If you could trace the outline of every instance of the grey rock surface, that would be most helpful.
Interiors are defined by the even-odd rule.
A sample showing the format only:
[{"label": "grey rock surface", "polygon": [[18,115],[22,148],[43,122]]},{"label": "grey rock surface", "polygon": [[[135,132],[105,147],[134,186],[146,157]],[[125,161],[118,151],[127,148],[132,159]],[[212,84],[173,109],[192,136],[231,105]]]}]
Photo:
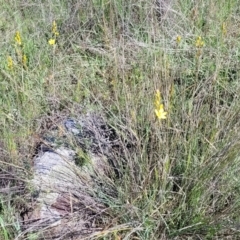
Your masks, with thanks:
[{"label": "grey rock surface", "polygon": [[[73,232],[78,232],[78,236],[84,236],[96,228],[94,216],[97,216],[105,207],[98,195],[99,190],[103,183],[106,184],[105,188],[113,192],[112,180],[109,179],[108,174],[112,171],[108,159],[111,149],[111,137],[113,141],[113,134],[102,118],[96,115],[89,114],[78,119],[66,119],[56,130],[49,133],[34,160],[33,173],[33,178],[30,184],[36,197],[33,207],[24,221],[25,234],[35,232],[42,232],[44,239],[51,239],[56,235],[64,237],[57,239],[68,239],[68,234],[72,235]],[[83,158],[84,162],[80,165],[76,165],[76,159]]]}]

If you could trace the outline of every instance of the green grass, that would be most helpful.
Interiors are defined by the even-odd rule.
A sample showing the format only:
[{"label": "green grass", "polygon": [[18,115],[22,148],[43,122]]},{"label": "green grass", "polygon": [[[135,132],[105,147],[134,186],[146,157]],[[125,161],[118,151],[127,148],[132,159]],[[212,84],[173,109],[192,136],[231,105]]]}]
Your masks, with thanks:
[{"label": "green grass", "polygon": [[[40,119],[43,115],[54,115],[64,111],[74,115],[77,103],[86,110],[91,109],[105,113],[109,122],[119,133],[128,131],[130,140],[134,140],[135,151],[125,151],[127,162],[122,165],[124,170],[121,180],[116,180],[118,195],[117,199],[106,198],[107,204],[111,210],[111,218],[102,220],[107,226],[111,226],[104,236],[96,235],[98,239],[117,239],[121,236],[127,239],[191,239],[198,235],[202,239],[239,238],[240,194],[240,180],[238,172],[240,165],[240,156],[239,152],[240,140],[239,126],[240,100],[239,70],[240,46],[238,39],[240,32],[239,4],[237,0],[205,1],[176,1],[160,16],[160,11],[154,1],[117,0],[109,1],[11,1],[1,0],[2,13],[0,23],[0,104],[1,188],[10,188],[8,193],[3,192],[0,214],[0,239],[12,239],[18,235],[18,223],[13,213],[20,201],[26,202],[27,190],[22,190],[20,199],[11,187],[18,186],[20,179],[23,184],[30,178],[31,155],[34,150],[34,136],[39,133]],[[167,119],[159,121],[155,118],[153,101],[156,89],[161,91],[165,108],[168,113]],[[59,32],[56,46],[50,46],[47,41],[52,37],[51,28],[55,19]],[[14,40],[16,31],[20,32],[23,44],[19,47]],[[202,36],[205,45],[201,48],[195,47],[197,36]],[[9,69],[6,62],[9,55],[13,60],[13,68]],[[24,53],[27,57],[27,67],[21,62]],[[181,36],[181,43],[176,42],[177,36]],[[18,178],[14,179],[11,174],[17,174]]]}]

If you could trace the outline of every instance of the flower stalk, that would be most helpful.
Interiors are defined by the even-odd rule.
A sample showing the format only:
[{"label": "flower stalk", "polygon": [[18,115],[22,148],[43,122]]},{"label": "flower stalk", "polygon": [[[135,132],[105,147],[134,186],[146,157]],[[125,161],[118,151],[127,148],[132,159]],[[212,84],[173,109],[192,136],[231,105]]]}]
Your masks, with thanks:
[{"label": "flower stalk", "polygon": [[164,119],[168,118],[167,117],[167,113],[168,112],[164,111],[164,105],[162,103],[161,94],[159,90],[157,90],[155,95],[155,99],[154,103],[155,107],[155,113],[157,117],[159,120]]}]

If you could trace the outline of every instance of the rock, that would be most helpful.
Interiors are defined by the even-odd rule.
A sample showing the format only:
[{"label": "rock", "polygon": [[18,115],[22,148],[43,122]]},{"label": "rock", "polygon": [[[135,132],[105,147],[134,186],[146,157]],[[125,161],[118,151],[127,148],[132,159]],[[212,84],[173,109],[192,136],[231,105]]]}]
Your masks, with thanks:
[{"label": "rock", "polygon": [[[89,114],[78,119],[66,119],[56,130],[49,133],[44,138],[44,143],[41,147],[36,158],[34,159],[33,178],[30,183],[32,188],[32,192],[35,197],[35,201],[31,211],[24,217],[24,223],[23,227],[25,231],[21,234],[39,233],[45,239],[51,239],[55,236],[66,236],[62,239],[74,239],[75,232],[77,236],[86,236],[99,227],[96,224],[100,212],[103,212],[106,207],[99,196],[99,191],[103,191],[107,194],[116,194],[110,177],[112,169],[109,163],[109,157],[111,154],[112,142],[116,142],[117,139],[112,131],[100,116]],[[83,157],[82,164],[76,164],[76,159],[81,160]]]}]

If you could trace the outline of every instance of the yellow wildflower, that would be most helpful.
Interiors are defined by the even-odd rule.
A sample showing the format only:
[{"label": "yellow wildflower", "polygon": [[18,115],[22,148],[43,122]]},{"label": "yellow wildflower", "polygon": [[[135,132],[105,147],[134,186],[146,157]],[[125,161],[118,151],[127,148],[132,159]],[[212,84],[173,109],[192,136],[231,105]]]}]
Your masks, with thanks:
[{"label": "yellow wildflower", "polygon": [[176,39],[177,44],[180,44],[181,40],[181,36],[178,35]]},{"label": "yellow wildflower", "polygon": [[49,45],[55,45],[56,41],[55,39],[51,39],[48,41]]},{"label": "yellow wildflower", "polygon": [[14,37],[15,42],[19,45],[23,45],[22,44],[21,36],[19,31],[17,31],[15,35],[15,39]]},{"label": "yellow wildflower", "polygon": [[157,117],[159,120],[162,119],[166,119],[167,112],[164,111],[164,106],[161,102],[161,95],[159,90],[157,90],[155,96],[155,113]]},{"label": "yellow wildflower", "polygon": [[202,41],[202,39],[199,35],[196,40],[195,45],[197,48],[200,48],[204,46],[204,41]]},{"label": "yellow wildflower", "polygon": [[24,54],[22,57],[22,64],[24,68],[27,68],[27,56]]},{"label": "yellow wildflower", "polygon": [[59,34],[57,27],[57,25],[55,21],[53,21],[52,26],[52,33],[56,36],[60,35]]},{"label": "yellow wildflower", "polygon": [[222,24],[222,34],[225,36],[227,34],[227,30],[225,22]]},{"label": "yellow wildflower", "polygon": [[157,88],[155,96],[155,107],[157,108],[161,102],[161,95],[159,90]]},{"label": "yellow wildflower", "polygon": [[167,117],[166,118],[167,112],[164,111],[163,103],[162,105],[161,103],[158,109],[155,109],[155,113],[158,119],[166,119]]},{"label": "yellow wildflower", "polygon": [[13,61],[11,56],[8,56],[7,59],[7,65],[8,69],[12,70],[13,68]]}]

